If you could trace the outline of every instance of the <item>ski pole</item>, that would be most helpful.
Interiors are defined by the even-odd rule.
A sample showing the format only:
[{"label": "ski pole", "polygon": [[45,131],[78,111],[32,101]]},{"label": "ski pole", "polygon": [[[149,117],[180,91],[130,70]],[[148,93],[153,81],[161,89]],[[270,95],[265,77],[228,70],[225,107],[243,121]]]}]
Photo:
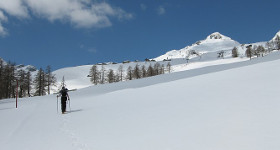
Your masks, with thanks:
[{"label": "ski pole", "polygon": [[69,106],[70,112],[71,112],[70,99],[69,100]]},{"label": "ski pole", "polygon": [[58,113],[58,95],[56,98],[56,113]]},{"label": "ski pole", "polygon": [[57,114],[58,112],[58,95],[57,97]]}]

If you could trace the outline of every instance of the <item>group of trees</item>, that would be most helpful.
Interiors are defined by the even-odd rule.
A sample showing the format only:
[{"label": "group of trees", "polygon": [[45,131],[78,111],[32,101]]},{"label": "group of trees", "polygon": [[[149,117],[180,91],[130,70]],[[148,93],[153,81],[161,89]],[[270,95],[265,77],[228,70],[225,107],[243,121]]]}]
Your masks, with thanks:
[{"label": "group of trees", "polygon": [[[255,56],[259,57],[263,57],[265,54],[269,53],[274,50],[280,50],[280,37],[277,35],[275,39],[271,41],[266,43],[265,47],[262,45],[257,45],[251,46],[253,45],[246,46],[246,49],[245,53],[246,57],[250,58],[250,59]],[[238,57],[239,55],[238,50],[235,46],[232,50],[232,57]]]},{"label": "group of trees", "polygon": [[145,68],[147,67],[144,65],[140,66],[137,64],[133,67],[129,66],[126,70],[126,73],[123,66],[124,65],[120,65],[118,69],[115,71],[111,69],[107,70],[105,70],[105,66],[104,68],[103,64],[99,70],[97,65],[93,65],[90,71],[89,76],[92,83],[96,85],[99,84],[110,83],[123,81],[128,80],[132,80],[137,79],[154,76],[158,75],[163,74],[166,72],[171,72],[171,65],[169,62],[165,68],[165,65],[163,64],[161,65],[160,63],[156,63],[153,65],[150,64],[149,67]]},{"label": "group of trees", "polygon": [[252,45],[250,45],[246,47],[245,55],[249,58],[251,59],[251,58],[255,56],[259,57],[263,57],[265,54],[270,52],[271,50],[270,51],[267,47],[267,49],[263,46],[261,45],[252,47]]},{"label": "group of trees", "polygon": [[6,63],[1,59],[0,60],[0,99],[8,98],[12,98],[16,97],[16,88],[18,85],[18,96],[21,97],[28,97],[33,96],[31,95],[38,96],[45,95],[46,93],[50,93],[50,86],[55,84],[56,80],[54,76],[51,72],[51,68],[49,65],[44,73],[43,69],[40,69],[36,75],[35,79],[33,80],[32,78],[31,71],[26,71],[22,69],[17,69],[17,66],[13,63],[10,62]]},{"label": "group of trees", "polygon": [[41,67],[35,77],[34,82],[34,87],[35,91],[34,96],[42,96],[50,93],[51,86],[54,86],[56,84],[56,80],[55,75],[53,75],[51,71],[51,67],[49,66],[48,65],[45,72]]},{"label": "group of trees", "polygon": [[9,98],[14,97],[15,93],[15,85],[11,84],[13,83],[11,82],[15,80],[15,64],[10,63],[4,64],[3,60],[1,58],[0,60],[0,99],[7,98]]}]

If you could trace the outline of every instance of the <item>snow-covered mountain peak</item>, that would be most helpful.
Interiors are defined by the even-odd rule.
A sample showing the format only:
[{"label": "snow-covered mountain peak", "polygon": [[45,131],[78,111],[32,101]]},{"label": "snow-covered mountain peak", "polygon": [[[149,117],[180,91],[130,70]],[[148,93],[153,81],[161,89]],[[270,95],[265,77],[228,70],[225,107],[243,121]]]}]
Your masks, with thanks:
[{"label": "snow-covered mountain peak", "polygon": [[[15,65],[15,68],[16,72],[20,72],[18,71],[22,70],[26,72],[31,72],[34,76],[36,74],[37,70],[38,69],[34,66],[30,65],[26,65],[26,66],[22,64],[18,64],[20,65]],[[1,60],[3,64],[1,65],[7,65],[8,64],[7,61],[6,61],[0,57],[0,62]]]},{"label": "snow-covered mountain peak", "polygon": [[280,31],[278,31],[274,37],[273,37],[271,41],[275,41],[277,37],[280,37]]},{"label": "snow-covered mountain peak", "polygon": [[3,60],[0,56],[0,62],[1,60],[3,64],[6,64],[5,60]]},{"label": "snow-covered mountain peak", "polygon": [[222,35],[222,34],[218,32],[215,32],[213,33],[208,36],[207,36],[206,40],[214,40],[218,39],[231,40],[231,38],[227,37],[228,36]]},{"label": "snow-covered mountain peak", "polygon": [[240,45],[241,44],[236,41],[232,40],[231,38],[221,34],[222,33],[216,32],[213,33],[206,37],[206,39],[198,41],[190,46],[186,46],[186,47],[179,50],[175,50],[169,51],[163,55],[162,55],[158,57],[154,58],[157,61],[161,61],[165,59],[173,59],[190,57],[190,55],[194,50],[196,53],[203,54],[213,52],[216,54],[217,51],[221,51],[221,50],[225,51],[232,50],[234,46],[235,47]]}]

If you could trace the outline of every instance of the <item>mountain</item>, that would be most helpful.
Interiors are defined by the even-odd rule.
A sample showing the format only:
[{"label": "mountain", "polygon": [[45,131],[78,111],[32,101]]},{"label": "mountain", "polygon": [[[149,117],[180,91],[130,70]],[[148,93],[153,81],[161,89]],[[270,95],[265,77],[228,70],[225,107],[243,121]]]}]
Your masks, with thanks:
[{"label": "mountain", "polygon": [[276,51],[265,57],[237,63],[218,65],[158,76],[125,82],[93,86],[69,93],[71,101],[67,106],[67,114],[62,115],[60,111],[60,104],[55,94],[41,97],[23,98],[18,100],[18,109],[15,109],[15,99],[0,100],[0,118],[1,122],[0,135],[0,145],[3,150],[130,150],[239,150],[280,150],[280,144],[280,122],[279,81],[280,52]]},{"label": "mountain", "polygon": [[2,65],[6,65],[7,64],[5,60],[0,57],[0,61],[4,64]]},{"label": "mountain", "polygon": [[33,73],[37,71],[37,68],[35,66],[29,65],[26,66],[21,64],[20,65],[16,65],[16,69],[17,71],[22,70],[26,71],[24,72],[29,72]]},{"label": "mountain", "polygon": [[[218,32],[214,32],[208,36],[203,40],[198,41],[190,46],[186,46],[186,47],[179,50],[174,50],[170,51],[165,54],[155,58],[156,62],[141,62],[119,63],[118,64],[112,63],[104,63],[103,68],[107,71],[111,69],[116,73],[122,64],[124,72],[124,77],[126,76],[126,72],[129,66],[133,68],[137,65],[140,67],[144,65],[147,69],[150,65],[152,66],[156,63],[161,63],[159,64],[166,66],[169,62],[172,66],[172,73],[177,72],[194,69],[215,65],[233,63],[249,60],[244,55],[248,45],[256,46],[261,45],[265,47],[267,42],[262,42],[247,44],[241,44],[227,36],[224,35]],[[58,91],[60,86],[60,82],[64,76],[68,89],[79,89],[88,87],[92,85],[88,76],[91,68],[93,64],[92,65],[88,65],[73,67],[64,68],[53,71],[53,73],[57,79],[57,85],[52,87],[52,92],[54,93]],[[37,69],[33,66],[17,65],[17,70],[22,69],[28,71],[34,71],[32,75],[35,76]],[[231,58],[231,50],[236,46],[240,55],[238,58]],[[220,51],[224,51],[225,55],[224,59],[217,59],[217,53]],[[102,65],[98,64],[98,70],[101,70]],[[276,35],[280,35],[280,31],[276,34]],[[185,60],[187,56],[190,60]],[[170,60],[168,61],[162,61],[164,60]]]},{"label": "mountain", "polygon": [[[156,63],[167,66],[169,62],[172,66],[172,72],[178,72],[183,71],[205,67],[216,65],[234,63],[250,60],[245,56],[246,47],[250,45],[254,47],[261,45],[265,47],[267,42],[261,42],[246,44],[242,44],[218,32],[216,32],[211,34],[204,39],[184,48],[178,50],[174,50],[170,51],[165,54],[155,58],[156,62],[137,62],[124,63],[112,64],[113,63],[103,65],[104,69],[108,71],[111,69],[117,72],[118,69],[122,64],[124,72],[124,78],[126,75],[126,71],[129,66],[133,68],[137,65],[149,67],[150,64],[152,66]],[[84,66],[72,67],[60,69],[53,72],[57,78],[58,83],[59,85],[61,80],[64,76],[67,85],[69,89],[79,89],[88,87],[92,85],[88,76],[90,70],[93,65],[86,65]],[[240,56],[236,58],[232,58],[232,51],[233,47],[237,47]],[[224,50],[224,59],[217,59],[217,52]],[[57,87],[52,87],[53,92],[57,92],[59,86],[55,86]],[[98,70],[101,70],[102,65],[97,65]],[[188,56],[189,60],[184,59]],[[170,60],[168,61],[162,61],[164,60]]]},{"label": "mountain", "polygon": [[170,51],[165,54],[155,58],[153,58],[157,61],[161,61],[165,59],[169,59],[184,58],[189,57],[193,51],[198,52],[196,53],[202,54],[212,52],[218,53],[216,52],[221,51],[226,51],[234,49],[232,48],[240,45],[240,43],[231,39],[231,38],[221,34],[222,33],[216,32],[211,34],[205,39],[195,43],[190,46],[188,46],[179,50],[174,50]]},{"label": "mountain", "polygon": [[228,37],[223,35],[218,32],[215,32],[213,33],[208,36],[207,36],[206,40],[230,40],[232,39]]},{"label": "mountain", "polygon": [[276,41],[276,39],[280,37],[280,31],[276,33],[274,37],[270,40],[271,42]]},{"label": "mountain", "polygon": [[[20,71],[21,70],[25,71],[26,73],[29,72],[31,73],[31,77],[34,79],[36,75],[38,70],[37,69],[35,66],[30,65],[26,65],[26,66],[22,64],[18,64],[20,65],[15,65],[15,74],[18,74]],[[0,59],[3,63],[4,66],[8,64],[4,59],[0,58]]]},{"label": "mountain", "polygon": [[[37,68],[34,66],[30,65],[26,65],[26,66],[22,64],[17,65],[15,67],[16,71],[23,70],[26,72],[31,71],[29,72],[33,73],[37,71]],[[6,65],[7,63],[5,60],[0,57],[0,59],[3,63],[3,65]]]}]

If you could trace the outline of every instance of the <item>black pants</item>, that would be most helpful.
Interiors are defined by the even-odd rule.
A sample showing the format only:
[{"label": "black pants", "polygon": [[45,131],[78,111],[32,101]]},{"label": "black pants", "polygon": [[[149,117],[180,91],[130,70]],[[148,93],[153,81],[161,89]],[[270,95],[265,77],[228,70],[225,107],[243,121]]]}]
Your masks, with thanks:
[{"label": "black pants", "polygon": [[63,97],[62,95],[61,100],[61,108],[62,112],[65,112],[66,110],[66,105],[67,97]]}]

